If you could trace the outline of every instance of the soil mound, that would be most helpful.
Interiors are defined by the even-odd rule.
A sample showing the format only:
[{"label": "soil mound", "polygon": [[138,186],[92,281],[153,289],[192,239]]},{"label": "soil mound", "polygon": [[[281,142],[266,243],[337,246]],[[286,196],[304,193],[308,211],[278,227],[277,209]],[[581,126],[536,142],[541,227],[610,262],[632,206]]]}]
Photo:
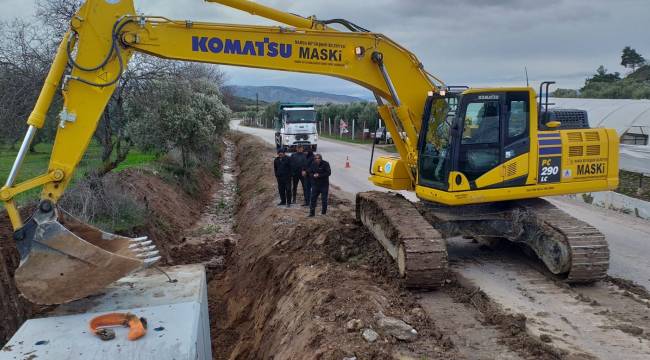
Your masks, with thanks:
[{"label": "soil mound", "polygon": [[[456,358],[452,342],[443,337],[416,302],[414,295],[400,288],[391,260],[361,224],[356,222],[352,203],[333,196],[329,215],[307,218],[307,208],[295,207],[290,209],[276,207],[276,188],[271,166],[273,150],[250,137],[236,136],[239,171],[238,183],[239,193],[236,227],[240,239],[225,271],[218,274],[209,285],[210,307],[214,356],[218,359],[289,358],[295,359],[356,357],[362,359],[408,356],[416,358]],[[408,342],[399,340],[381,327],[377,319],[398,318],[414,328],[418,336]],[[361,333],[371,328],[380,335],[371,343]]]}]

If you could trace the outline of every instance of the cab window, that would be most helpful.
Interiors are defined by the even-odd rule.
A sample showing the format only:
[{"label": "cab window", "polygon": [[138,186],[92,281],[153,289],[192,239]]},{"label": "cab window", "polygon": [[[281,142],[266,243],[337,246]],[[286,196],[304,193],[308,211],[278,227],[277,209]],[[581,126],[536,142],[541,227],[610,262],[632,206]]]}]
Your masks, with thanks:
[{"label": "cab window", "polygon": [[430,117],[425,125],[424,139],[419,161],[420,168],[419,175],[419,184],[426,186],[442,189],[447,189],[447,178],[450,156],[450,135],[449,114],[450,110],[447,101],[443,98],[433,100]]},{"label": "cab window", "polygon": [[512,93],[508,94],[506,105],[507,107],[507,130],[508,140],[515,140],[522,137],[523,135],[527,134],[529,120],[528,93],[526,92],[520,92],[516,93]]},{"label": "cab window", "polygon": [[461,145],[458,154],[458,170],[464,174],[469,181],[473,181],[492,169],[500,163],[500,150],[501,146],[500,139],[500,104],[499,95],[489,95],[490,99],[482,99],[470,100],[465,104],[464,112],[460,115],[463,122],[463,127]]},{"label": "cab window", "polygon": [[464,117],[464,124],[462,140],[462,144],[489,144],[499,142],[499,100],[493,101],[475,102],[468,103]]}]

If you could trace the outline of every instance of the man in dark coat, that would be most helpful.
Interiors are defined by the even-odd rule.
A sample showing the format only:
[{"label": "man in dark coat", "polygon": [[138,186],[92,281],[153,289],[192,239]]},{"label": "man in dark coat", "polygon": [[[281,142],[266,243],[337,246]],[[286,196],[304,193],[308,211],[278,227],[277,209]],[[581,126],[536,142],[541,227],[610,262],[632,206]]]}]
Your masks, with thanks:
[{"label": "man in dark coat", "polygon": [[310,178],[312,186],[310,200],[310,210],[309,217],[315,216],[315,209],[319,194],[322,196],[322,207],[321,214],[325,215],[327,211],[329,184],[329,177],[331,174],[331,169],[329,163],[323,160],[321,154],[315,154],[314,159],[307,172]]},{"label": "man in dark coat", "polygon": [[277,156],[274,160],[274,172],[277,180],[281,203],[280,201],[279,206],[284,205],[290,208],[291,196],[291,170],[290,159],[285,155],[285,151],[282,147],[277,151]]},{"label": "man in dark coat", "polygon": [[305,165],[303,169],[302,174],[304,180],[305,192],[305,202],[302,206],[310,206],[310,201],[312,184],[312,180],[308,174],[309,168],[313,162],[314,154],[310,147],[305,156],[306,160]]},{"label": "man in dark coat", "polygon": [[292,193],[291,202],[295,204],[296,200],[298,184],[299,182],[301,184],[305,201],[303,205],[304,206],[308,204],[308,199],[309,197],[306,192],[305,177],[301,174],[307,165],[306,153],[303,152],[303,147],[299,145],[296,149],[296,152],[291,155],[290,159],[292,182]]}]

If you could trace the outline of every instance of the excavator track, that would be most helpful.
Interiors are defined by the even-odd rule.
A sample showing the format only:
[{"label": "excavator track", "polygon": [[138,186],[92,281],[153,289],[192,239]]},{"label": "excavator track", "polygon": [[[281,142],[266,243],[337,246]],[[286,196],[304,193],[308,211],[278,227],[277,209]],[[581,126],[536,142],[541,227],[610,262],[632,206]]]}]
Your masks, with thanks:
[{"label": "excavator track", "polygon": [[529,199],[504,202],[459,206],[450,206],[428,203],[418,203],[417,208],[425,219],[446,237],[462,235],[471,237],[490,246],[494,239],[506,239],[512,242],[527,245],[544,264],[553,275],[564,281],[571,283],[587,283],[599,280],[606,276],[609,265],[609,251],[605,236],[594,227],[569,215],[544,199]]},{"label": "excavator track", "polygon": [[593,226],[571,216],[545,200],[537,199],[523,204],[530,214],[534,215],[537,219],[561,234],[570,251],[570,267],[565,280],[571,283],[581,283],[597,281],[606,277],[609,264],[609,250],[605,236]]},{"label": "excavator track", "polygon": [[356,216],[377,239],[396,262],[400,275],[404,280],[404,284],[410,288],[432,289],[439,288],[444,282],[448,267],[446,243],[442,235],[425,220],[411,202],[399,194],[370,191],[357,194],[356,203]]}]

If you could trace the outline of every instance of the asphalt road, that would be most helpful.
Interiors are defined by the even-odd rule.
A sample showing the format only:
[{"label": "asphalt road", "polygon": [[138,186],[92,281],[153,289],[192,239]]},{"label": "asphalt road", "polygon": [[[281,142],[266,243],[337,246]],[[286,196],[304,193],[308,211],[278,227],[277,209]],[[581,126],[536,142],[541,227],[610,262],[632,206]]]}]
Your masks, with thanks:
[{"label": "asphalt road", "polygon": [[[639,219],[632,216],[578,202],[564,197],[555,197],[550,199],[554,204],[571,215],[589,223],[605,234],[610,245],[610,275],[631,280],[650,289],[650,221]],[[356,192],[372,190],[386,190],[372,184],[367,180],[370,157],[370,150],[368,145],[353,144],[326,139],[319,139],[318,150],[330,164],[332,169],[331,181],[333,185],[339,187],[348,199],[353,199]],[[274,145],[274,132],[270,130],[240,126],[238,121],[232,121],[232,129],[255,135]],[[412,200],[416,200],[414,193],[404,192],[405,196]],[[377,149],[376,155],[386,155],[390,153]],[[350,168],[345,167],[347,157],[349,158]]]},{"label": "asphalt road", "polygon": [[[337,141],[323,138],[319,138],[317,152],[321,154],[324,160],[328,161],[332,170],[331,183],[341,189],[350,200],[354,200],[354,193],[373,190],[385,190],[385,189],[374,185],[368,180],[369,174],[370,158],[371,152],[369,146],[365,145]],[[259,137],[270,144],[275,144],[274,135],[274,131],[267,129],[255,128],[239,125],[239,121],[235,120],[231,124],[232,129],[255,135]],[[383,155],[396,155],[376,148],[375,153],[375,157]],[[417,199],[411,192],[403,192],[411,200]],[[346,160],[350,164],[350,168],[346,168]]]}]

